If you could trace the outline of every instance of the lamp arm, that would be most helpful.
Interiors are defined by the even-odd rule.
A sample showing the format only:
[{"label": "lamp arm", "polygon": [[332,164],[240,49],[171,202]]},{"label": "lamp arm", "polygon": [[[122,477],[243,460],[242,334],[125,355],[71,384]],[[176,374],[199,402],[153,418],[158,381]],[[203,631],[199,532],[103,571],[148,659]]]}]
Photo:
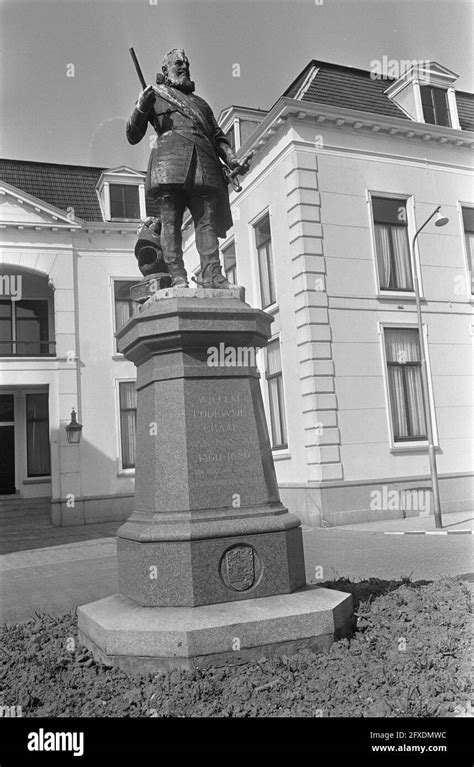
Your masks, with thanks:
[{"label": "lamp arm", "polygon": [[441,208],[441,206],[438,206],[429,217],[416,232],[414,236],[413,235],[412,243],[413,253],[414,251],[415,242],[421,232],[438,212]]}]

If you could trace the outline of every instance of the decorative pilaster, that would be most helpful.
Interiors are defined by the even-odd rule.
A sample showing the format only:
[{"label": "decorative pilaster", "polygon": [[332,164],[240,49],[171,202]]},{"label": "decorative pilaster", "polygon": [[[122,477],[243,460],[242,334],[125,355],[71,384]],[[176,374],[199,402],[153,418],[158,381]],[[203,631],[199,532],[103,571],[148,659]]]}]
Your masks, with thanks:
[{"label": "decorative pilaster", "polygon": [[318,190],[317,153],[297,150],[286,161],[285,176],[290,250],[297,336],[299,370],[303,407],[308,481],[317,481],[339,479],[343,476],[340,452],[340,437],[338,422],[330,323],[329,319],[320,194]]}]

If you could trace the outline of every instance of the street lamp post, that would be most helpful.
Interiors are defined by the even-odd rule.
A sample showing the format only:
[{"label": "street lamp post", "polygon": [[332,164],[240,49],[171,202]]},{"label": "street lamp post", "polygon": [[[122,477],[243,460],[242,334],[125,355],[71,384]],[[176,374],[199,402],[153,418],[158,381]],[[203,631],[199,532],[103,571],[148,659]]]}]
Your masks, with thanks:
[{"label": "street lamp post", "polygon": [[427,429],[428,449],[434,509],[435,527],[442,528],[442,519],[435,449],[434,442],[432,416],[429,400],[428,373],[425,346],[423,338],[423,330],[418,273],[415,261],[415,242],[421,232],[436,215],[435,225],[439,227],[448,223],[449,219],[440,215],[440,205],[435,210],[416,232],[411,243],[411,258],[413,267],[416,304],[421,360],[422,395]]}]

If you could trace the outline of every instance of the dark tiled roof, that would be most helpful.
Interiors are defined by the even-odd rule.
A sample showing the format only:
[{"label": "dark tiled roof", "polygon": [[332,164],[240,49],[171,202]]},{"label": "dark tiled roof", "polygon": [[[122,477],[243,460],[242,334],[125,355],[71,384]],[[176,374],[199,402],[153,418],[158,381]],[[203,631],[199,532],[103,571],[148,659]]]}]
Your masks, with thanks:
[{"label": "dark tiled roof", "polygon": [[[95,187],[104,168],[13,160],[9,159],[0,159],[0,179],[14,187],[51,205],[66,213],[69,206],[73,207],[77,217],[86,221],[102,221],[103,219]],[[149,215],[156,215],[156,203],[152,200],[147,199],[147,211]]]},{"label": "dark tiled roof", "polygon": [[9,184],[65,212],[69,206],[73,207],[77,217],[90,221],[102,221],[102,216],[95,188],[102,172],[100,168],[11,160],[0,160],[0,178]]},{"label": "dark tiled roof", "polygon": [[[388,97],[384,92],[396,80],[392,78],[372,79],[369,71],[313,60],[290,86],[283,95],[293,99],[308,75],[310,67],[314,66],[318,68],[303,96],[301,101],[317,102],[329,105],[409,120],[407,116]],[[461,128],[465,130],[474,130],[474,95],[463,92],[456,92],[459,116]]]}]

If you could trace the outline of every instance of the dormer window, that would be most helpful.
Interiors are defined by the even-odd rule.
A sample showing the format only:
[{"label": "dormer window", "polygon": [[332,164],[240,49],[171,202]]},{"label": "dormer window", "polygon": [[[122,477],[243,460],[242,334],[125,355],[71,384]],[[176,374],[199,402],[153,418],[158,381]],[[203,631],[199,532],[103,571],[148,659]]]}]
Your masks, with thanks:
[{"label": "dormer window", "polygon": [[97,191],[103,213],[104,221],[119,222],[136,222],[146,218],[145,174],[126,167],[121,167],[114,169],[103,171],[97,185]]},{"label": "dormer window", "polygon": [[428,61],[415,63],[399,78],[389,86],[385,93],[399,108],[406,115],[411,119],[417,122],[452,128],[460,130],[460,127],[454,85],[458,75],[435,62]]},{"label": "dormer window", "polygon": [[110,208],[111,220],[140,220],[139,188],[138,185],[129,185],[109,183],[110,201]]},{"label": "dormer window", "polygon": [[267,113],[263,110],[244,107],[232,106],[225,109],[220,113],[218,123],[233,151],[237,153],[245,143]]},{"label": "dormer window", "polygon": [[427,123],[449,127],[451,127],[449,115],[449,108],[446,90],[441,88],[428,85],[420,85],[421,98],[424,121]]}]

